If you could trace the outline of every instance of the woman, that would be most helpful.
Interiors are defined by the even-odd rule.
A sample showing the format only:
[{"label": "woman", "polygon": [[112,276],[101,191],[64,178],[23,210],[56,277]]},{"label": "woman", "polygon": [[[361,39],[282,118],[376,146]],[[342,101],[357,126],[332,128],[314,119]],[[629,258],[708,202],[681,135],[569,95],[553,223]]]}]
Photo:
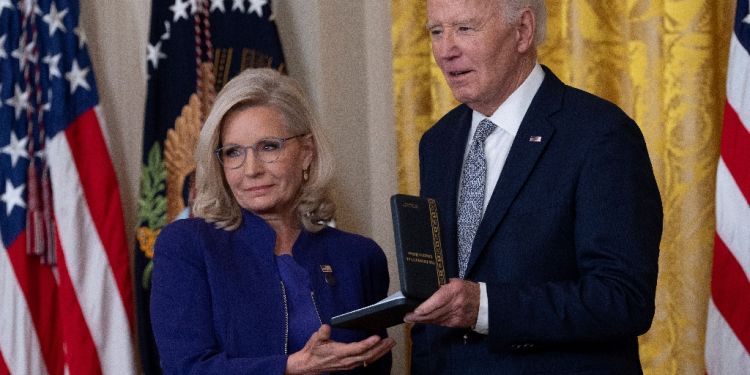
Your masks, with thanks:
[{"label": "woman", "polygon": [[156,242],[151,297],[151,315],[154,334],[165,373],[188,374],[314,374],[345,370],[349,373],[389,374],[391,363],[390,350],[396,343],[383,331],[373,336],[360,332],[332,329],[327,324],[331,317],[374,303],[386,297],[389,281],[385,254],[372,240],[325,226],[335,209],[327,194],[332,172],[332,160],[310,108],[297,82],[270,69],[254,69],[245,71],[229,82],[219,94],[201,132],[196,151],[196,197],[193,209],[196,218],[175,221],[163,229]]}]

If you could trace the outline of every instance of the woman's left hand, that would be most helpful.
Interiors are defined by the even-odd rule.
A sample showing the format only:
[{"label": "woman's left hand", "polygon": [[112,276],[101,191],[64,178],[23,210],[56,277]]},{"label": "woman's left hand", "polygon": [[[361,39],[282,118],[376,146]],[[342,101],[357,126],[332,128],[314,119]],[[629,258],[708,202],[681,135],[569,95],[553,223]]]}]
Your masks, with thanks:
[{"label": "woman's left hand", "polygon": [[391,338],[382,339],[376,335],[371,336],[364,340],[352,343],[341,343],[330,340],[331,327],[323,324],[320,329],[312,335],[303,349],[289,356],[285,374],[315,374],[352,369],[356,367],[366,365],[375,361],[390,351],[396,344],[395,340]]}]

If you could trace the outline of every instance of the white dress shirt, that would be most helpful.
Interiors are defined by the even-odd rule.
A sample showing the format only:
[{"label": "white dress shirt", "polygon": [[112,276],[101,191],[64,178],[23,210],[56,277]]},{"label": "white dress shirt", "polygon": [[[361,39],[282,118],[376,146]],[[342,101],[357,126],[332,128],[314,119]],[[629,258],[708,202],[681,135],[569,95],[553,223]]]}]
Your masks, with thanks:
[{"label": "white dress shirt", "polygon": [[[521,123],[544,79],[545,74],[538,61],[531,73],[520,87],[511,94],[489,118],[492,122],[498,126],[485,140],[484,147],[487,168],[485,185],[484,200],[481,214],[482,218],[487,207],[509,153],[511,147]],[[488,334],[489,326],[487,291],[485,283],[480,282],[480,302],[478,318],[474,330],[479,333]],[[476,111],[473,111],[471,128],[465,150],[464,159],[465,163],[474,134],[480,122],[487,117]]]}]

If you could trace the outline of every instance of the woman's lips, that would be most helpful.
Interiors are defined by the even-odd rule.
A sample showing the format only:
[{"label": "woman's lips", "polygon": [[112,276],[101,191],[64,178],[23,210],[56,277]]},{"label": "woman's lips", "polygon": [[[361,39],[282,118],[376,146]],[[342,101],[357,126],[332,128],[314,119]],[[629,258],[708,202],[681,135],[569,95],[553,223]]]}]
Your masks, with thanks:
[{"label": "woman's lips", "polygon": [[260,185],[262,186],[257,186],[246,189],[247,191],[252,192],[261,192],[267,190],[273,186],[271,185]]}]

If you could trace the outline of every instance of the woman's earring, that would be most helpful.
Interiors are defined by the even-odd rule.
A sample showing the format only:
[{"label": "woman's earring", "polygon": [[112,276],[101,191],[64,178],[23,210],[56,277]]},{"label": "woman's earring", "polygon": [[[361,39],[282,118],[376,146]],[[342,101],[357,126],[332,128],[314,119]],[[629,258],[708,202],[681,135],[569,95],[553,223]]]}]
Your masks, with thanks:
[{"label": "woman's earring", "polygon": [[308,171],[309,170],[305,169],[303,171],[303,179],[304,181],[308,181],[309,177]]}]

